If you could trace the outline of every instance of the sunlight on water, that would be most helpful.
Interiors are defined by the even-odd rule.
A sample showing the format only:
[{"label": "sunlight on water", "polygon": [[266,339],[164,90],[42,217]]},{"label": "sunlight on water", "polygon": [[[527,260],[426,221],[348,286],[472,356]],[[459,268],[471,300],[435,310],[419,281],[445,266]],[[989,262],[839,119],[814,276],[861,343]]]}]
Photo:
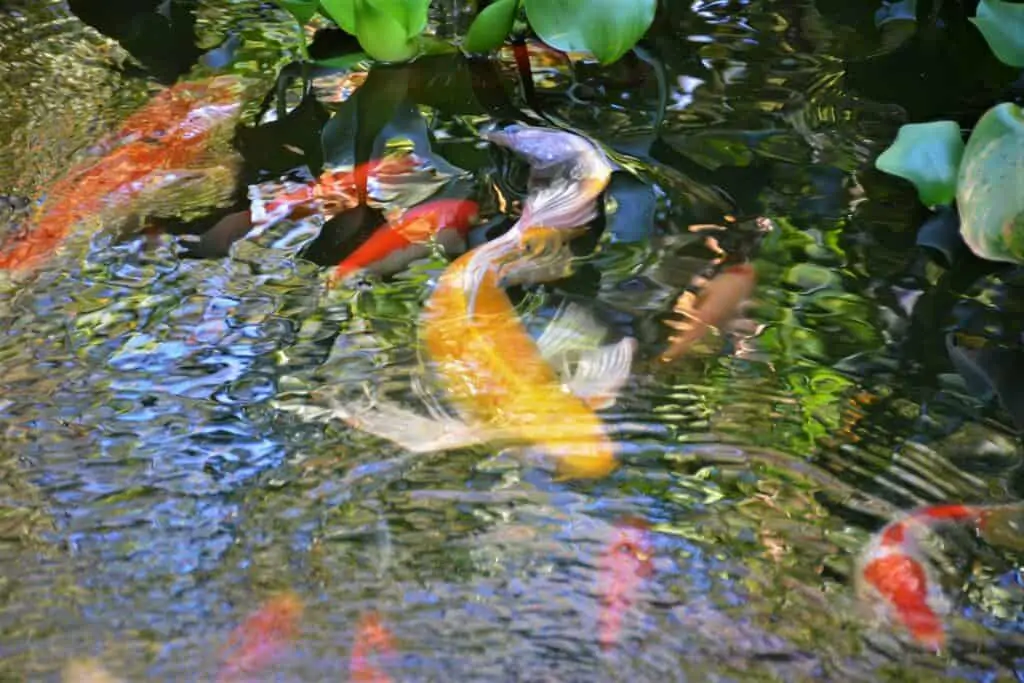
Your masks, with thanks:
[{"label": "sunlight on water", "polygon": [[[532,88],[521,90],[512,48],[501,50],[492,82],[475,83],[466,63],[445,57],[419,70],[314,74],[306,94],[299,79],[275,92],[273,73],[298,55],[296,32],[283,14],[254,2],[198,3],[197,31],[204,52],[236,32],[241,46],[228,71],[240,80],[238,188],[202,180],[203,192],[156,193],[98,226],[88,222],[37,270],[0,288],[0,680],[50,680],[70,657],[95,657],[124,680],[213,680],[230,632],[276,591],[294,591],[305,604],[296,640],[267,670],[293,680],[343,679],[361,615],[376,612],[399,646],[384,666],[393,680],[668,681],[715,680],[1011,680],[1024,656],[1020,551],[1009,521],[1001,544],[949,534],[937,575],[952,601],[950,652],[939,657],[916,650],[866,613],[854,590],[855,559],[871,535],[902,510],[940,502],[1016,502],[1022,497],[1019,447],[1006,414],[984,410],[949,364],[936,364],[908,309],[931,301],[927,275],[908,274],[915,227],[888,180],[865,170],[904,118],[901,108],[844,89],[844,57],[866,46],[804,4],[676,3],[649,42],[665,71],[634,57],[602,70],[531,43]],[[328,270],[395,211],[440,198],[478,203],[480,225],[464,236],[471,247],[492,238],[521,212],[527,191],[524,164],[480,137],[498,125],[528,121],[527,106],[600,141],[618,166],[596,232],[580,238],[572,277],[509,291],[527,330],[537,339],[569,301],[586,308],[613,342],[630,336],[640,343],[628,381],[601,419],[618,446],[619,469],[596,481],[558,481],[541,449],[487,439],[445,452],[416,452],[344,423],[341,409],[375,397],[417,416],[389,426],[410,442],[425,441],[417,425],[455,414],[419,342],[422,308],[461,245],[432,243],[388,276],[356,275],[328,287]],[[54,2],[0,10],[0,193],[28,199],[0,215],[0,242],[31,226],[33,201],[162,87],[127,67],[129,54]],[[711,288],[723,258],[753,264],[758,282],[751,300],[669,366],[657,360],[686,321],[672,307]],[[609,600],[601,590],[605,553],[630,519],[642,521],[644,570],[611,650],[599,642]],[[399,78],[410,100],[369,151],[319,136],[324,121],[338,139],[387,99]],[[224,215],[241,221],[326,177],[343,189],[266,222],[240,240]],[[1009,285],[991,278],[958,299],[980,319],[1014,310],[990,305]],[[371,172],[362,208],[349,171],[363,151],[400,167]],[[200,79],[217,70],[204,64],[189,73]],[[632,559],[610,559],[628,577]],[[380,98],[348,107],[364,91]]]}]

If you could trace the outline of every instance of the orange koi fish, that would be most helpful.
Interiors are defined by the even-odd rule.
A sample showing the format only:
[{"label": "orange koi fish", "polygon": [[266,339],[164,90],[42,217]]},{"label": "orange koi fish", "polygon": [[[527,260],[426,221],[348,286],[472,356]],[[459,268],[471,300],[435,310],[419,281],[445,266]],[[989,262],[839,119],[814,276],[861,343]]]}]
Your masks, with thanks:
[{"label": "orange koi fish", "polygon": [[753,292],[756,284],[756,272],[752,265],[745,263],[725,268],[708,282],[701,294],[693,304],[687,301],[687,295],[694,296],[689,293],[683,294],[676,306],[676,311],[688,318],[688,325],[681,337],[674,340],[661,359],[665,363],[671,362],[685,353],[704,336],[710,327],[720,327],[735,315],[741,304],[749,298]]},{"label": "orange koi fish", "polygon": [[922,530],[950,523],[970,523],[983,531],[989,510],[983,507],[952,504],[927,507],[916,510],[890,523],[874,536],[862,552],[857,573],[858,591],[862,598],[880,604],[883,615],[901,623],[915,641],[926,648],[937,650],[944,646],[946,640],[943,616],[947,608],[944,598],[917,543],[917,534]]},{"label": "orange koi fish", "polygon": [[641,520],[629,520],[618,525],[614,539],[599,559],[598,591],[602,604],[598,625],[598,642],[603,650],[609,650],[618,642],[625,613],[632,607],[641,581],[653,574],[653,564],[651,559],[653,548],[646,523]]},{"label": "orange koi fish", "polygon": [[543,358],[537,345],[521,322],[508,296],[498,285],[495,273],[487,269],[475,290],[476,313],[469,315],[470,293],[464,288],[465,270],[473,264],[474,253],[470,252],[460,257],[448,267],[426,303],[420,333],[432,365],[449,397],[473,421],[512,440],[532,444],[556,458],[562,477],[598,477],[608,475],[616,466],[614,447],[596,413],[581,398],[565,390],[554,370]]},{"label": "orange koi fish", "polygon": [[410,262],[428,254],[427,244],[432,238],[453,250],[464,248],[464,240],[479,211],[478,203],[470,200],[442,199],[423,203],[408,210],[379,228],[361,245],[338,265],[332,273],[331,280],[336,282],[360,270],[371,270],[378,273],[396,272]]},{"label": "orange koi fish", "polygon": [[295,593],[287,592],[268,600],[233,631],[222,651],[224,661],[217,680],[223,683],[238,680],[240,676],[251,673],[266,666],[276,659],[297,636],[300,619],[305,608],[300,598]]},{"label": "orange koi fish", "polygon": [[[343,211],[354,207],[359,203],[359,188],[365,188],[371,179],[378,180],[406,175],[420,169],[425,162],[413,153],[389,155],[381,159],[368,161],[351,169],[337,169],[325,171],[316,180],[304,183],[287,183],[282,187],[275,183],[269,183],[265,186],[256,186],[249,191],[252,202],[251,220],[254,225],[264,227],[286,218],[298,218],[321,213],[326,220]],[[271,194],[267,200],[262,196],[267,193]]]},{"label": "orange koi fish", "polygon": [[391,633],[383,624],[377,612],[371,612],[362,616],[357,626],[355,641],[350,657],[349,666],[350,681],[357,683],[390,683],[391,679],[383,671],[370,661],[371,657],[375,654],[379,656],[391,656],[395,654],[394,640]]},{"label": "orange koi fish", "polygon": [[51,256],[78,226],[88,219],[102,223],[116,215],[129,213],[147,198],[173,187],[187,187],[198,184],[218,203],[223,203],[233,187],[234,165],[208,158],[211,145],[223,132],[240,114],[241,83],[237,78],[223,76],[201,81],[180,83],[162,92],[140,110],[128,117],[117,133],[97,146],[101,158],[78,165],[54,185],[26,225],[0,241],[0,269],[19,272],[35,269]]}]

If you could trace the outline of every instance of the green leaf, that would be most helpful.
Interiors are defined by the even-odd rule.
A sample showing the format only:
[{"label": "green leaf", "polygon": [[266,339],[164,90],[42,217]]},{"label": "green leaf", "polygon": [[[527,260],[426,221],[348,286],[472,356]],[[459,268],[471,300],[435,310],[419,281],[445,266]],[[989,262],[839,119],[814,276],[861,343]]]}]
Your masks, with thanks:
[{"label": "green leaf", "polygon": [[356,35],[355,12],[355,0],[320,0],[319,4],[322,11],[341,28],[346,32],[352,35]]},{"label": "green leaf", "polygon": [[542,39],[551,46],[564,51],[581,51],[593,53],[604,65],[615,62],[633,47],[653,23],[658,0],[524,0],[527,16],[531,26]]},{"label": "green leaf", "polygon": [[498,0],[485,8],[474,20],[470,27],[462,46],[467,52],[474,53],[487,52],[498,47],[502,44],[512,28],[517,8],[517,0]]},{"label": "green leaf", "polygon": [[430,0],[362,0],[372,5],[382,13],[386,14],[404,28],[406,37],[410,39],[420,35],[426,27],[427,23]]},{"label": "green leaf", "polygon": [[313,63],[319,66],[345,71],[369,61],[368,55],[362,51],[318,60]]},{"label": "green leaf", "polygon": [[1024,4],[1004,2],[1003,0],[980,0],[974,17],[969,20],[976,25],[984,37],[995,56],[1005,64],[1015,67],[1024,67]]},{"label": "green leaf", "polygon": [[876,159],[875,166],[881,171],[906,179],[915,185],[922,203],[929,207],[950,204],[956,193],[957,174],[964,147],[959,126],[953,121],[939,121],[928,123],[902,125],[892,145]]},{"label": "green leaf", "polygon": [[[386,62],[399,62],[409,60],[419,52],[418,37],[410,37],[405,27],[391,14],[379,8],[374,0],[355,0],[355,34],[363,50],[376,60]],[[392,3],[398,0],[387,0]]]},{"label": "green leaf", "polygon": [[292,14],[301,25],[307,24],[317,11],[318,5],[318,0],[274,0],[275,4]]},{"label": "green leaf", "polygon": [[1024,263],[1024,110],[1011,103],[1003,103],[990,108],[979,120],[971,134],[965,149],[958,179],[957,202],[961,220],[961,233],[965,241],[975,254],[986,259],[1005,262]]}]

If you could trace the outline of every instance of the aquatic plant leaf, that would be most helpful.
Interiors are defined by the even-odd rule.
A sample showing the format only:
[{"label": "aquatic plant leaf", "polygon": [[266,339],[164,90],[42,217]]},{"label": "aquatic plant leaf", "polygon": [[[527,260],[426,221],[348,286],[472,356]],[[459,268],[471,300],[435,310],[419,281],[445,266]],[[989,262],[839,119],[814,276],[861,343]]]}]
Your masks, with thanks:
[{"label": "aquatic plant leaf", "polygon": [[1011,103],[1003,103],[990,108],[979,120],[968,139],[959,173],[956,197],[961,219],[961,234],[972,251],[981,258],[1003,262],[1024,263],[1024,110]]},{"label": "aquatic plant leaf", "polygon": [[320,66],[341,71],[349,71],[370,59],[365,52],[356,52],[354,53],[318,60],[315,63]]},{"label": "aquatic plant leaf", "polygon": [[527,16],[531,26],[544,42],[560,50],[589,52],[595,55],[602,64],[614,63],[633,47],[644,35],[653,22],[657,5],[656,0],[524,0]]},{"label": "aquatic plant leaf", "polygon": [[412,20],[403,12],[393,12],[393,6],[404,4],[393,0],[355,0],[355,34],[363,50],[376,60],[387,62],[401,62],[413,58],[419,51],[417,34],[410,35],[406,25]]},{"label": "aquatic plant leaf", "polygon": [[1014,67],[1024,67],[1024,4],[1006,2],[1002,0],[981,0],[978,4],[975,17],[968,19],[979,29],[993,53],[1001,62]]},{"label": "aquatic plant leaf", "polygon": [[517,6],[517,0],[498,0],[485,8],[474,20],[470,27],[462,46],[468,53],[480,53],[489,51],[501,45],[511,30],[514,22]]},{"label": "aquatic plant leaf", "polygon": [[341,28],[348,33],[354,35],[356,34],[355,4],[357,0],[320,0],[319,4],[321,11],[325,14]]},{"label": "aquatic plant leaf", "polygon": [[309,22],[318,9],[318,0],[274,0],[276,5],[293,15],[302,26]]},{"label": "aquatic plant leaf", "polygon": [[920,199],[927,207],[950,204],[956,195],[957,174],[964,148],[958,125],[952,121],[936,121],[931,123],[907,124],[901,127],[894,142],[876,159],[875,166],[883,172],[906,179],[915,185]]}]

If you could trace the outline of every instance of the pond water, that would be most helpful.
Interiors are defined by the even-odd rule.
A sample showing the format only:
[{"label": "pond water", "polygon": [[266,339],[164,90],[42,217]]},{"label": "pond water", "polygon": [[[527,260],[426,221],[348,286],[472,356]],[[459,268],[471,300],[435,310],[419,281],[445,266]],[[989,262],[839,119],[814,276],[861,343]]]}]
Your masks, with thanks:
[{"label": "pond water", "polygon": [[[203,157],[203,168],[240,168],[239,192],[211,209],[205,195],[175,194],[185,218],[160,205],[143,231],[128,215],[81,221],[65,248],[29,276],[0,281],[0,680],[58,680],[65,660],[92,655],[124,680],[215,680],[222,647],[238,624],[274,594],[290,590],[305,604],[295,641],[252,680],[344,680],[360,616],[374,612],[393,635],[394,651],[381,666],[394,681],[1024,680],[1024,546],[950,534],[935,573],[950,603],[948,645],[939,655],[916,648],[892,623],[878,623],[855,594],[858,552],[898,511],[932,503],[1024,502],[1016,418],[1001,402],[979,398],[946,353],[947,332],[1021,334],[1019,273],[993,270],[961,253],[952,264],[916,243],[924,213],[909,185],[875,171],[871,163],[905,122],[952,116],[969,125],[1014,78],[988,61],[981,38],[949,28],[956,54],[921,40],[895,51],[861,3],[775,1],[665,3],[642,51],[604,69],[532,46],[529,88],[510,48],[488,64],[444,53],[401,67],[318,69],[306,93],[296,68],[301,36],[285,14],[258,2],[197,1],[194,24],[153,41],[122,39],[141,64],[96,29],[128,35],[112,4],[78,2],[79,19],[61,2],[15,2],[0,10],[0,191],[9,196],[0,232],[17,230],[32,202],[158,90],[231,35],[231,49],[207,54],[191,76],[228,72],[248,79],[237,138]],[[569,127],[601,143],[621,166],[572,278],[511,290],[527,327],[538,333],[564,302],[572,300],[639,344],[630,380],[601,419],[614,430],[621,466],[594,481],[560,481],[542,461],[508,446],[480,445],[439,453],[415,453],[337,421],[287,409],[377,390],[415,406],[419,311],[451,258],[437,249],[390,277],[361,277],[326,290],[324,273],[360,234],[322,215],[291,217],[232,245],[229,256],[187,253],[195,235],[248,202],[247,188],[272,200],[283,182],[379,152],[382,142],[429,144],[428,183],[397,184],[381,203],[407,207],[435,194],[479,201],[478,243],[511,223],[524,192],[525,166],[480,138],[483,132],[515,122]],[[669,365],[656,362],[668,341],[675,300],[687,289],[698,294],[721,254],[754,264],[759,284],[740,317]],[[613,649],[598,642],[600,557],[626,518],[648,525],[650,564]],[[309,50],[316,59],[345,50],[343,39],[323,33]]]}]

